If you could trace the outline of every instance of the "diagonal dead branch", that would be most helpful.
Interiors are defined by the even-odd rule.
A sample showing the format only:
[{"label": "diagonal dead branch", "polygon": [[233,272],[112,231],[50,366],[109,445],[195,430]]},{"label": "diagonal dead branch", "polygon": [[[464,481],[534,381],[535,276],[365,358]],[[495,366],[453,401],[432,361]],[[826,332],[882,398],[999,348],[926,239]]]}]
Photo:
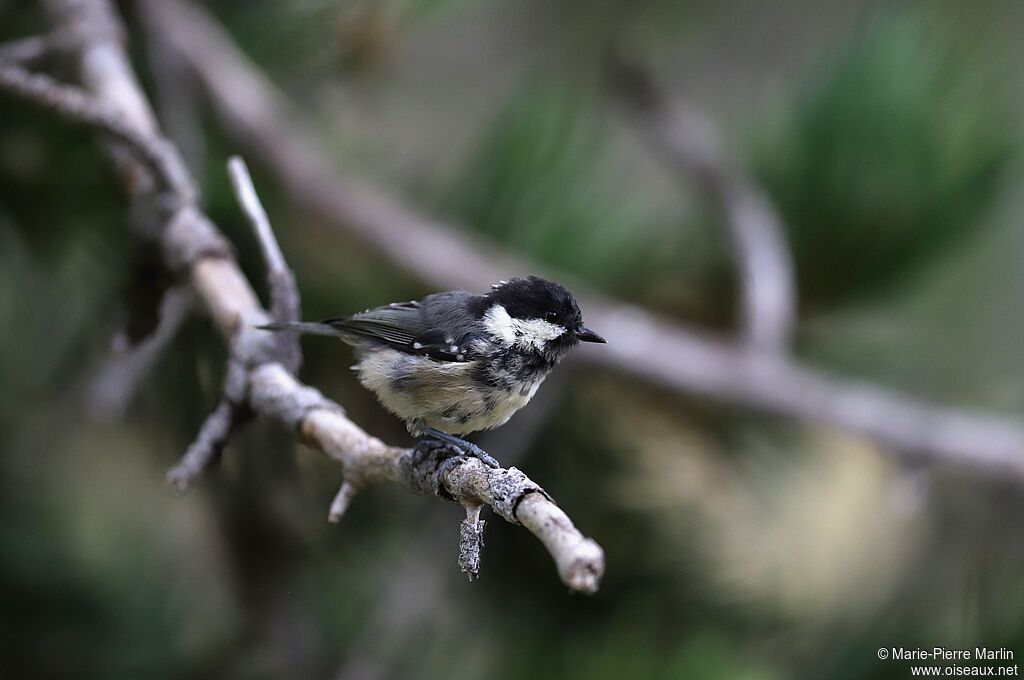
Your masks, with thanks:
[{"label": "diagonal dead branch", "polygon": [[238,407],[223,397],[215,408],[202,424],[194,440],[189,446],[178,463],[167,472],[167,479],[173,489],[179,493],[187,492],[208,466],[221,455],[223,449],[236,426]]},{"label": "diagonal dead branch", "polygon": [[[1016,418],[931,404],[874,384],[833,376],[789,358],[751,351],[749,347],[711,337],[637,307],[592,292],[579,296],[589,322],[611,341],[598,352],[584,348],[578,353],[583,359],[672,390],[781,415],[801,422],[835,427],[874,439],[898,455],[912,455],[931,462],[951,463],[994,476],[1010,475],[1024,483],[1024,425]],[[438,287],[486,288],[495,278],[529,271],[570,283],[570,276],[545,273],[544,268],[509,256],[469,234],[410,210],[385,193],[338,174],[296,122],[303,118],[235,46],[220,25],[199,6],[179,0],[146,0],[140,5],[164,30],[172,46],[190,64],[228,134],[267,169],[295,202],[327,223],[354,234],[390,258],[399,267]]]},{"label": "diagonal dead branch", "polygon": [[130,147],[164,185],[170,195],[189,201],[195,192],[190,179],[173,145],[163,138],[141,130],[120,112],[78,87],[62,84],[47,75],[30,72],[17,65],[0,62],[0,89],[32,103],[51,110],[66,120],[98,129]]},{"label": "diagonal dead branch", "polygon": [[232,433],[251,416],[246,404],[248,385],[248,368],[239,360],[233,347],[228,361],[219,403],[202,424],[195,438],[186,450],[179,462],[168,471],[167,479],[173,490],[183,494],[191,488],[207,467],[219,459]]},{"label": "diagonal dead branch", "polygon": [[[282,361],[282,352],[272,335],[255,328],[268,319],[250,285],[238,267],[218,230],[197,206],[188,181],[134,186],[136,195],[145,187],[153,202],[169,202],[175,206],[158,236],[167,268],[178,273],[188,282],[231,348],[221,402],[202,427],[195,441],[172,474],[172,481],[188,485],[216,455],[243,411],[276,421],[295,432],[305,443],[341,463],[346,480],[355,488],[378,482],[396,482],[417,493],[432,488],[442,498],[453,498],[468,508],[487,505],[509,522],[525,526],[538,537],[552,555],[561,578],[573,591],[595,592],[604,570],[603,552],[595,542],[583,536],[564,513],[541,488],[516,469],[489,469],[473,458],[447,469],[413,457],[409,450],[389,446],[369,435],[345,416],[341,407],[296,380]],[[103,131],[113,131],[154,173],[191,179],[177,153],[166,155],[167,168],[153,162],[144,148],[163,142],[112,25],[117,23],[109,0],[46,0],[57,31],[79,31],[77,61],[89,95],[34,76],[11,66],[2,66],[9,78],[0,80],[0,90],[13,91],[27,101],[58,112]],[[66,105],[69,92],[74,105]]]}]

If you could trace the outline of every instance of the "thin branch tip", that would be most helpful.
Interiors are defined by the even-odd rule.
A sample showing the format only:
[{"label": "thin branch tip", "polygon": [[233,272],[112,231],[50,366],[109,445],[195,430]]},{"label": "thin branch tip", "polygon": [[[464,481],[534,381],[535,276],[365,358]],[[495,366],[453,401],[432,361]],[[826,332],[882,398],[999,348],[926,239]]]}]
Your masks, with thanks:
[{"label": "thin branch tip", "polygon": [[166,480],[173,493],[179,496],[184,496],[193,488],[193,479],[180,465],[176,465],[169,470],[166,475]]},{"label": "thin branch tip", "polygon": [[598,591],[603,570],[603,565],[600,570],[596,568],[591,564],[581,564],[571,571],[566,581],[571,591],[578,592],[583,594],[592,595]]},{"label": "thin branch tip", "polygon": [[[257,239],[267,271],[267,279],[271,302],[270,307],[273,318],[279,322],[299,321],[301,316],[301,299],[294,273],[289,269],[270,222],[269,217],[259,197],[247,166],[241,156],[235,155],[228,160],[227,167],[236,198]],[[275,340],[281,362],[293,373],[297,371],[302,361],[298,334],[280,334]]]},{"label": "thin branch tip", "polygon": [[227,163],[228,172],[237,201],[248,220],[258,240],[265,263],[270,272],[282,272],[288,269],[282,252],[272,229],[268,215],[259,197],[247,166],[241,156],[235,155],[230,158]]},{"label": "thin branch tip", "polygon": [[340,522],[351,504],[358,490],[356,486],[346,480],[342,484],[332,502],[329,510],[328,521],[335,524]]}]

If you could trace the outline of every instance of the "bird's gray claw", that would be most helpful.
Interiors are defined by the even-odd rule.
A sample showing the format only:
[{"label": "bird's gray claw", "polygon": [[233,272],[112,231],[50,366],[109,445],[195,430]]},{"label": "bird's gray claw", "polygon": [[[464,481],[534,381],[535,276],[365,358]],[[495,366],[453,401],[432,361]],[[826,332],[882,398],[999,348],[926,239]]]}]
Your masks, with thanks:
[{"label": "bird's gray claw", "polygon": [[501,467],[496,459],[478,446],[465,440],[462,444],[455,445],[459,448],[468,456],[478,459],[487,466],[493,468]]},{"label": "bird's gray claw", "polygon": [[477,458],[487,466],[493,468],[499,468],[500,464],[495,458],[478,447],[475,447],[476,451],[470,453],[470,455]]},{"label": "bird's gray claw", "polygon": [[496,459],[477,445],[458,437],[430,427],[424,434],[424,438],[420,441],[430,441],[439,443],[453,448],[458,452],[466,456],[476,458],[482,462],[487,466],[493,468],[499,468],[500,464]]},{"label": "bird's gray claw", "polygon": [[439,483],[443,483],[447,478],[448,473],[456,466],[467,460],[466,456],[459,454],[455,454],[441,462],[437,471],[437,478]]}]

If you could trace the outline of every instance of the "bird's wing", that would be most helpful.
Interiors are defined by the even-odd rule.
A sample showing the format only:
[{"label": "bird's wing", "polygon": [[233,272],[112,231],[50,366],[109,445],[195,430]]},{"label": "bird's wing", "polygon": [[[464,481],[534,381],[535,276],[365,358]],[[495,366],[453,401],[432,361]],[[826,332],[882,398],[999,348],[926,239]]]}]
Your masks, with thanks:
[{"label": "bird's wing", "polygon": [[404,302],[371,309],[346,317],[328,319],[323,322],[341,331],[367,338],[379,340],[391,345],[411,345],[424,329],[422,311],[418,302]]},{"label": "bird's wing", "polygon": [[471,294],[459,292],[451,292],[429,296],[421,301],[397,303],[371,309],[346,317],[329,319],[324,322],[344,333],[381,342],[400,351],[428,356],[441,361],[467,361],[473,358],[466,342],[471,332],[472,317],[465,308],[464,297]]}]

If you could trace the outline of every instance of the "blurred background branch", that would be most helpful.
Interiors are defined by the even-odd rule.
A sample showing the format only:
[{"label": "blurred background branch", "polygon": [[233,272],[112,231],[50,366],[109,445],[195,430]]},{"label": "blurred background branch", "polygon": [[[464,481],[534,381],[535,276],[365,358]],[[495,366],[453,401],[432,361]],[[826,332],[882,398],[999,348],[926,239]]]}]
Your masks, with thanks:
[{"label": "blurred background branch", "polygon": [[0,44],[0,61],[19,63],[32,63],[44,57],[53,50],[55,42],[51,36],[30,36],[14,40]]},{"label": "blurred background branch", "polygon": [[618,50],[608,56],[608,81],[613,94],[630,114],[639,133],[646,138],[653,151],[663,156],[684,181],[692,182],[722,216],[728,229],[736,266],[739,271],[742,308],[741,340],[754,352],[779,353],[787,352],[797,317],[797,297],[793,263],[779,218],[765,194],[734,168],[728,167],[722,157],[719,138],[711,120],[689,107],[668,100],[641,65],[630,61]]},{"label": "blurred background branch", "polygon": [[[580,294],[588,321],[610,339],[608,351],[582,353],[586,361],[648,380],[664,387],[867,435],[898,454],[964,465],[992,475],[1024,476],[1024,424],[1011,417],[931,405],[872,384],[846,381],[762,351],[762,344],[720,340],[590,290]],[[486,288],[486,281],[529,271],[564,281],[572,278],[511,256],[454,227],[412,211],[386,193],[353,178],[336,174],[297,122],[303,118],[235,46],[225,32],[199,6],[175,0],[141,2],[151,25],[161,25],[173,46],[194,71],[226,132],[269,172],[297,205],[340,229],[354,233],[386,255],[395,265],[438,287]],[[759,336],[776,349],[792,323],[792,281],[777,220],[762,196],[718,167],[686,127],[666,151],[705,178],[704,189],[711,191],[737,233],[741,264],[748,293],[747,311],[764,319]],[[766,264],[770,285],[752,290]],[[645,96],[655,106],[652,91]]]},{"label": "blurred background branch", "polygon": [[187,318],[191,307],[192,292],[183,287],[173,287],[164,292],[159,304],[158,321],[151,334],[132,346],[127,331],[119,332],[113,339],[111,351],[90,384],[88,400],[93,417],[103,420],[110,420],[122,417],[143,381],[148,377],[154,364],[169,347]]}]

